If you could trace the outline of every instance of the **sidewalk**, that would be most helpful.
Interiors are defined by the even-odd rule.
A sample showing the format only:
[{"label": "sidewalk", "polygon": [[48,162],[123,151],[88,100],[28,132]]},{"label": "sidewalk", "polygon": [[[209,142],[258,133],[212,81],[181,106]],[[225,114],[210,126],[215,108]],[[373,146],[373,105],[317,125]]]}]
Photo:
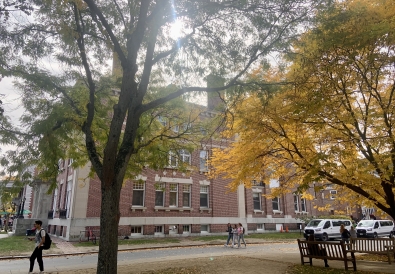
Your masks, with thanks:
[{"label": "sidewalk", "polygon": [[[260,239],[248,239],[248,245],[254,244],[270,244],[282,242],[295,242],[295,246],[292,250],[272,252],[261,254],[245,254],[242,256],[247,256],[251,258],[256,258],[263,259],[285,264],[301,264],[299,251],[295,240],[269,241],[264,241]],[[217,240],[208,242],[200,241],[193,241],[184,239],[179,243],[153,244],[135,245],[119,245],[118,250],[121,251],[129,251],[145,249],[174,248],[194,246],[216,245],[222,248],[227,248],[223,246],[225,239],[222,242]],[[357,260],[357,270],[395,274],[395,267],[394,263],[390,264],[387,262],[378,262],[358,260],[358,254],[356,254]],[[69,251],[72,254],[79,254],[94,253],[98,252],[99,246],[85,247],[75,247],[71,244],[60,239],[54,238],[54,240],[58,247],[65,251]],[[340,261],[329,261],[331,268],[344,269],[344,263]],[[323,261],[321,260],[313,260],[313,266],[323,266]],[[350,270],[352,266],[350,262]]]},{"label": "sidewalk", "polygon": [[[269,268],[275,265],[282,265],[287,266],[291,264],[301,265],[299,249],[295,240],[267,241],[259,239],[248,239],[247,249],[241,249],[238,256],[251,259],[263,259],[266,261]],[[186,238],[177,243],[146,244],[138,245],[119,245],[118,251],[128,251],[148,249],[178,248],[196,246],[205,246],[210,245],[225,249],[223,245],[225,240],[223,241],[216,240],[207,242],[201,241],[193,241]],[[50,257],[70,255],[93,254],[98,252],[99,247],[94,245],[87,247],[76,247],[70,243],[55,237],[52,237],[53,242],[57,246],[44,253],[51,253],[49,254],[44,254],[45,257]],[[357,269],[359,270],[383,273],[395,273],[395,267],[394,263],[390,265],[388,262],[375,262],[358,260],[358,254],[356,254],[357,260]],[[284,243],[285,242],[295,242],[295,247],[289,248],[285,250],[277,249],[274,246],[271,251],[257,254],[256,252],[249,252],[248,245]],[[330,268],[344,269],[344,263],[340,261],[329,261]],[[27,258],[31,255],[26,254],[26,255],[7,257],[1,257],[0,260],[9,260],[16,259]],[[323,261],[319,260],[313,260],[313,266],[323,266]],[[228,255],[219,256],[222,258],[229,256],[235,255],[233,252]],[[4,234],[0,234],[1,237],[6,237],[9,235]],[[161,259],[157,258],[155,262],[161,262]],[[194,258],[185,258],[189,260],[194,260]],[[236,253],[239,250],[235,249]],[[130,266],[134,264],[131,262]],[[245,273],[249,273],[247,270]]]}]

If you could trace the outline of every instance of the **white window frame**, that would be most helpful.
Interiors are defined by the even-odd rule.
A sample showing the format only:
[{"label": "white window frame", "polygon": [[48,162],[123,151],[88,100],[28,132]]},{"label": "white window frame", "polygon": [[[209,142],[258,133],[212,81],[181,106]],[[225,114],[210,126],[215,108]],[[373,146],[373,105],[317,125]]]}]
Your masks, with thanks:
[{"label": "white window frame", "polygon": [[169,156],[168,154],[169,160],[169,167],[176,168],[178,167],[178,157],[176,153],[172,151],[169,151]]},{"label": "white window frame", "polygon": [[162,126],[166,127],[167,125],[167,118],[163,116],[158,116],[157,119],[158,120],[161,125],[162,123]]},{"label": "white window frame", "polygon": [[[178,207],[178,184],[176,184],[170,183],[169,186],[169,207]],[[172,198],[171,197],[173,193],[173,196],[175,192],[175,205],[171,205],[170,203],[172,202]]]},{"label": "white window frame", "polygon": [[[131,226],[131,236],[136,236],[143,235],[143,226]],[[138,229],[141,231],[139,232],[133,232],[134,229]]]},{"label": "white window frame", "polygon": [[154,235],[164,235],[164,229],[163,225],[161,226],[155,226],[154,229]]},{"label": "white window frame", "polygon": [[185,122],[187,123],[183,123],[182,126],[183,131],[185,132],[191,129],[192,127],[192,123],[190,122]]},{"label": "white window frame", "polygon": [[190,165],[191,163],[191,154],[188,150],[184,149],[180,149],[182,150],[179,150],[179,158],[181,162],[185,163]]},{"label": "white window frame", "polygon": [[[199,200],[200,204],[200,208],[209,208],[209,186],[207,185],[200,185],[200,198]],[[201,203],[201,196],[202,194],[206,195],[207,205],[208,206],[202,206]]]},{"label": "white window frame", "polygon": [[[191,206],[191,185],[187,184],[183,184],[182,186],[183,192],[183,198],[182,196],[183,202],[183,207],[190,208]],[[184,198],[186,194],[188,197],[188,205],[185,205],[184,202],[185,201]]]},{"label": "white window frame", "polygon": [[173,132],[178,133],[179,133],[180,129],[180,126],[177,124],[173,126],[172,127]]},{"label": "white window frame", "polygon": [[208,172],[208,150],[200,150],[199,155],[199,171],[204,172]]},{"label": "white window frame", "polygon": [[190,234],[191,232],[191,226],[189,225],[183,225],[183,234]]},{"label": "white window frame", "polygon": [[[159,183],[155,184],[155,207],[164,207],[165,203],[165,183]],[[161,192],[162,198],[162,205],[157,205],[156,202],[157,195],[160,191]]]},{"label": "white window frame", "polygon": [[[132,206],[135,207],[144,207],[145,203],[145,182],[140,182],[135,181],[134,183],[133,181],[133,188],[132,201]],[[133,204],[134,201],[133,200],[135,191],[142,192],[143,200],[143,205],[137,205]]]},{"label": "white window frame", "polygon": [[66,194],[66,203],[65,207],[66,211],[66,218],[69,218],[70,212],[71,202],[72,190],[72,186],[73,182],[74,181],[71,180],[67,181]]},{"label": "white window frame", "polygon": [[[261,192],[253,192],[253,206],[254,210],[261,211],[262,209],[262,203],[261,196],[262,196]],[[254,197],[255,199],[257,195],[259,202],[259,206],[258,210],[256,207],[255,209],[255,201]]]},{"label": "white window frame", "polygon": [[329,195],[331,200],[335,200],[337,196],[337,190],[329,190]]},{"label": "white window frame", "polygon": [[56,212],[57,208],[58,191],[58,188],[56,188],[54,192],[54,196],[53,207],[53,211]]},{"label": "white window frame", "polygon": [[307,212],[307,200],[305,198],[301,198],[301,211],[303,212]]},{"label": "white window frame", "polygon": [[[201,224],[201,228],[201,233],[210,233],[210,225],[208,224]],[[204,226],[205,228],[205,230],[202,229]]]},{"label": "white window frame", "polygon": [[[278,197],[274,197],[272,200],[272,207],[273,211],[279,211],[280,213],[281,209],[280,202],[280,198]],[[274,208],[274,204],[277,204],[277,209]]]},{"label": "white window frame", "polygon": [[74,161],[71,157],[68,161],[68,166],[70,167]]},{"label": "white window frame", "polygon": [[257,225],[257,231],[264,231],[264,224],[262,223],[258,224]]},{"label": "white window frame", "polygon": [[293,195],[294,201],[294,206],[295,212],[300,212],[299,196],[297,195]]}]

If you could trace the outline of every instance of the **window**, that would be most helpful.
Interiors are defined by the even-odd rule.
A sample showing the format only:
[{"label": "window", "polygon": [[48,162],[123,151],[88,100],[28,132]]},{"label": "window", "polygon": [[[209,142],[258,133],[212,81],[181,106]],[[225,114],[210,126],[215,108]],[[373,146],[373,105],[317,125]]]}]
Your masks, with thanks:
[{"label": "window", "polygon": [[337,190],[330,190],[330,199],[332,200],[336,199],[337,194]]},{"label": "window", "polygon": [[155,187],[156,191],[155,192],[155,206],[164,206],[164,197],[165,191],[164,193],[165,187],[165,183],[158,183],[160,184],[156,184]]},{"label": "window", "polygon": [[169,206],[176,207],[178,206],[178,202],[177,204],[178,198],[178,185],[176,184],[170,184],[169,189],[170,191]]},{"label": "window", "polygon": [[174,152],[170,151],[169,154],[169,166],[172,167],[177,167],[178,165],[178,161],[177,156]]},{"label": "window", "polygon": [[207,159],[208,161],[208,151],[204,150],[201,150],[200,153],[199,158],[200,164],[199,162],[200,171],[205,172],[209,171],[208,170]]},{"label": "window", "polygon": [[257,230],[264,230],[264,224],[257,224]]},{"label": "window", "polygon": [[132,226],[131,229],[131,234],[142,234],[142,226]]},{"label": "window", "polygon": [[72,180],[68,180],[70,181],[67,181],[66,192],[66,204],[65,209],[67,210],[66,214],[66,218],[69,218],[71,202],[72,183]]},{"label": "window", "polygon": [[303,212],[307,212],[306,199],[305,198],[301,198],[301,211]]},{"label": "window", "polygon": [[63,171],[64,163],[63,159],[59,159],[58,162],[58,169],[61,171]]},{"label": "window", "polygon": [[190,231],[190,226],[188,225],[183,225],[183,233],[189,233]]},{"label": "window", "polygon": [[189,122],[185,123],[183,123],[182,127],[183,131],[187,131],[191,129],[192,128],[192,124]]},{"label": "window", "polygon": [[188,151],[183,149],[179,151],[179,156],[181,161],[187,164],[191,164],[191,153]]},{"label": "window", "polygon": [[53,208],[54,213],[55,212],[57,208],[58,191],[57,187],[54,192]]},{"label": "window", "polygon": [[200,207],[208,208],[209,206],[208,194],[209,190],[209,186],[200,186]]},{"label": "window", "polygon": [[172,130],[176,133],[178,133],[180,129],[179,125],[174,125],[172,128]]},{"label": "window", "polygon": [[280,207],[280,199],[277,197],[276,197],[272,199],[272,204],[273,210],[281,211],[279,210],[281,210]]},{"label": "window", "polygon": [[254,210],[261,210],[261,193],[253,193],[253,200]]},{"label": "window", "polygon": [[163,226],[155,226],[155,233],[160,233],[158,234],[163,233]]},{"label": "window", "polygon": [[133,185],[133,193],[132,202],[132,206],[144,206],[144,197],[145,183],[143,182],[134,182]]},{"label": "window", "polygon": [[183,185],[183,207],[190,207],[190,192],[191,186],[189,185]]},{"label": "window", "polygon": [[201,225],[201,232],[209,232],[209,225]]},{"label": "window", "polygon": [[163,125],[161,126],[166,126],[167,124],[167,119],[166,118],[162,116],[158,116],[158,121]]},{"label": "window", "polygon": [[69,159],[68,162],[68,166],[71,166],[73,162],[73,159]]},{"label": "window", "polygon": [[296,195],[292,196],[294,197],[294,206],[295,212],[299,212],[299,197]]}]

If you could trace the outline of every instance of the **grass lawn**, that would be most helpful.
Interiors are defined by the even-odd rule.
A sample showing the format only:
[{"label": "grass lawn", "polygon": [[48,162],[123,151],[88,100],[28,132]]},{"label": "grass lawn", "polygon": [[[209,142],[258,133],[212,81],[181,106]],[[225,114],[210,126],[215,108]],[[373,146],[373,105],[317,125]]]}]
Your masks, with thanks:
[{"label": "grass lawn", "polygon": [[34,241],[31,241],[27,240],[25,236],[13,236],[9,237],[0,239],[0,256],[18,255],[22,253],[31,252],[33,252],[35,245]]}]

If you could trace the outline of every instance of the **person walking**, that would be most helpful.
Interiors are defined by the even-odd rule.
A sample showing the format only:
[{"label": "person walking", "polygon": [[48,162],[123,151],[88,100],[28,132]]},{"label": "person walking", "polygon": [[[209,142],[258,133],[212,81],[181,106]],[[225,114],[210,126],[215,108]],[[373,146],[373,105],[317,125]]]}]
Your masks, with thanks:
[{"label": "person walking", "polygon": [[36,258],[39,265],[40,273],[44,273],[44,267],[42,257],[43,244],[44,246],[46,232],[42,228],[42,221],[38,220],[34,222],[34,225],[36,233],[35,237],[30,237],[28,238],[30,241],[35,240],[35,248],[30,258],[30,266],[28,274],[29,273],[33,273],[33,271],[34,265]]},{"label": "person walking", "polygon": [[[228,247],[230,240],[233,238],[232,227],[230,223],[228,223],[226,232],[228,232],[228,237],[226,242],[227,243],[223,245],[226,247]],[[233,241],[232,244],[233,246]]]},{"label": "person walking", "polygon": [[239,223],[238,226],[239,226],[238,229],[238,248],[240,248],[240,240],[242,240],[245,246],[246,249],[246,243],[244,237],[245,230],[244,229],[241,223]]},{"label": "person walking", "polygon": [[345,228],[344,224],[341,224],[340,229],[341,237],[345,244],[348,244],[349,243],[349,239],[351,235],[349,231]]},{"label": "person walking", "polygon": [[235,224],[232,230],[232,236],[233,234],[232,243],[232,248],[234,248],[236,244],[236,242],[238,238],[238,229],[236,224]]}]

